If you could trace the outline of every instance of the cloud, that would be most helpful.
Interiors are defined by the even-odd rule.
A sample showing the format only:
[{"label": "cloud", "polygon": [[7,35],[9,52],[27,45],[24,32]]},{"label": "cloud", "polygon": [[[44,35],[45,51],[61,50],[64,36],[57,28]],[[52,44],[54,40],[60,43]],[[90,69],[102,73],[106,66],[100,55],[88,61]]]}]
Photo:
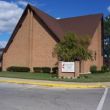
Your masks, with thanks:
[{"label": "cloud", "polygon": [[59,17],[55,18],[58,19],[62,19]]},{"label": "cloud", "polygon": [[5,48],[5,47],[7,43],[7,41],[0,41],[0,48]]},{"label": "cloud", "polygon": [[23,9],[16,4],[16,3],[4,1],[0,1],[0,34],[7,32],[11,33],[12,32],[20,17],[23,11]]},{"label": "cloud", "polygon": [[[18,21],[22,14],[25,7],[28,3],[28,1],[24,0],[17,0],[15,3],[14,1],[12,2],[1,0],[0,1],[0,34],[2,34],[6,32],[11,33],[12,33],[12,32],[16,25]],[[46,4],[33,1],[30,2],[32,3],[30,4],[35,5],[39,7],[44,7]]]},{"label": "cloud", "polygon": [[107,9],[110,13],[110,5]]},{"label": "cloud", "polygon": [[23,6],[27,6],[28,2],[27,1],[23,1],[21,0],[17,2],[19,5]]}]

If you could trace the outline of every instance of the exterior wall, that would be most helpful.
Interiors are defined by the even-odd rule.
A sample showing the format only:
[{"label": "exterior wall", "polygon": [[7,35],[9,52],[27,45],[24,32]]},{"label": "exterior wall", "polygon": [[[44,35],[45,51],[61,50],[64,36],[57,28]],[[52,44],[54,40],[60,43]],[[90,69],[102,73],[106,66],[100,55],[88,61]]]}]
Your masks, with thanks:
[{"label": "exterior wall", "polygon": [[[28,11],[28,13],[25,19],[22,24],[21,28],[19,28],[19,29],[13,40],[6,53],[3,54],[3,60],[2,64],[3,70],[4,71],[8,68],[6,67],[15,66],[23,66],[30,67],[32,71],[33,66],[34,67],[41,67],[45,66],[50,67],[54,67],[57,63],[58,62],[56,58],[52,56],[53,50],[57,42],[56,41],[52,36],[51,34],[47,32],[47,31],[42,25],[42,23],[39,23],[39,17],[38,19],[34,17],[32,12],[30,11]],[[88,49],[93,50],[91,51],[96,52],[96,60],[92,61],[83,61],[81,65],[81,73],[85,73],[89,72],[90,68],[90,66],[94,64],[100,69],[103,64],[103,57],[101,53],[102,52],[101,49],[102,49],[101,45],[101,22],[100,22],[94,34],[90,45]],[[69,74],[70,76],[71,76],[71,74]],[[73,75],[72,73],[72,77]]]},{"label": "exterior wall", "polygon": [[30,12],[27,16],[26,14],[26,17],[22,24],[22,25],[19,29],[13,40],[11,44],[6,52],[6,53],[3,54],[3,63],[2,61],[3,71],[4,71],[8,68],[6,67],[15,66],[24,66],[28,67],[29,65],[29,58],[28,53],[29,53],[28,49],[29,43],[29,24]]},{"label": "exterior wall", "polygon": [[[101,69],[101,67],[103,64],[102,47],[103,49],[102,45],[102,41],[100,40],[102,40],[101,36],[102,38],[101,26],[101,22],[100,22],[96,30],[96,31],[93,36],[90,46],[87,48],[92,51],[94,60],[93,61],[89,60],[87,61],[83,61],[81,64],[81,73],[85,74],[83,73],[89,73],[90,71],[90,66],[92,65],[96,65],[98,69]],[[95,54],[96,52],[96,56],[95,58]]]},{"label": "exterior wall", "polygon": [[35,16],[33,19],[33,45],[32,49],[33,47],[32,54],[33,52],[32,59],[32,66],[35,67],[46,67],[44,66],[50,67],[54,67],[57,62],[58,62],[56,58],[55,57],[54,58],[52,54],[55,46],[57,42],[55,40],[45,29],[41,24],[39,24],[38,20],[36,20]]},{"label": "exterior wall", "polygon": [[43,26],[39,22],[33,15],[34,14],[30,11],[28,11],[28,14],[23,22],[21,27],[18,31],[13,40],[13,41],[9,47],[6,53],[4,53],[3,58],[3,71],[5,71],[8,67],[13,66],[21,66],[30,67],[32,71],[33,69],[31,68],[36,67],[54,67],[57,62],[57,60],[56,58],[52,56],[53,50],[55,46],[56,42]]}]

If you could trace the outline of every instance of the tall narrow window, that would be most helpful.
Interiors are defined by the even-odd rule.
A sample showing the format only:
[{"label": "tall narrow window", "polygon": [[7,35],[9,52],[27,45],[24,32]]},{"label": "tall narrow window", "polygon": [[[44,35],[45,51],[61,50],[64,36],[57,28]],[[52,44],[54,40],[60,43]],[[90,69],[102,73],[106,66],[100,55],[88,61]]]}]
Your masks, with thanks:
[{"label": "tall narrow window", "polygon": [[95,50],[94,56],[94,60],[96,60],[96,52]]}]

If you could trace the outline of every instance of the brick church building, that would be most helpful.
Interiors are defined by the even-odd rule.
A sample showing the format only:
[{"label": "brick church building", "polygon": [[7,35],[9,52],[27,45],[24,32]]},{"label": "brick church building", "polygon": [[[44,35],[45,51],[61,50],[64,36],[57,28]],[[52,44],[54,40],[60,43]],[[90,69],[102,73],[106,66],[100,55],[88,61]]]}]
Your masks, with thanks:
[{"label": "brick church building", "polygon": [[31,71],[33,67],[54,67],[57,63],[58,62],[57,58],[52,55],[55,46],[59,41],[63,39],[65,33],[69,32],[73,32],[79,36],[89,36],[91,40],[90,44],[88,45],[88,49],[94,52],[93,53],[94,60],[93,61],[89,60],[81,62],[81,73],[84,73],[89,72],[90,66],[95,64],[98,68],[99,70],[103,64],[103,44],[102,46],[103,40],[103,15],[101,14],[88,15],[84,16],[67,18],[61,19],[56,19],[36,8],[28,4],[22,15],[11,36],[3,53],[2,58],[2,68],[5,72],[7,68],[11,66],[31,67]]}]

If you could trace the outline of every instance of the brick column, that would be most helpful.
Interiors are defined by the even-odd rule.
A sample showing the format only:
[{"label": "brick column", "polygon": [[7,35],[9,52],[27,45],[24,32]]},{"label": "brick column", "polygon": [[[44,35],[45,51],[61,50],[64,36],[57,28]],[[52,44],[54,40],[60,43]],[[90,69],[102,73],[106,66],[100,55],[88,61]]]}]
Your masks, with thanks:
[{"label": "brick column", "polygon": [[29,25],[30,29],[29,27],[29,66],[31,70],[32,73],[33,71],[33,67],[32,63],[33,55],[33,12],[31,10],[30,13]]},{"label": "brick column", "polygon": [[80,72],[80,62],[79,61],[75,61],[75,77],[78,77]]}]

